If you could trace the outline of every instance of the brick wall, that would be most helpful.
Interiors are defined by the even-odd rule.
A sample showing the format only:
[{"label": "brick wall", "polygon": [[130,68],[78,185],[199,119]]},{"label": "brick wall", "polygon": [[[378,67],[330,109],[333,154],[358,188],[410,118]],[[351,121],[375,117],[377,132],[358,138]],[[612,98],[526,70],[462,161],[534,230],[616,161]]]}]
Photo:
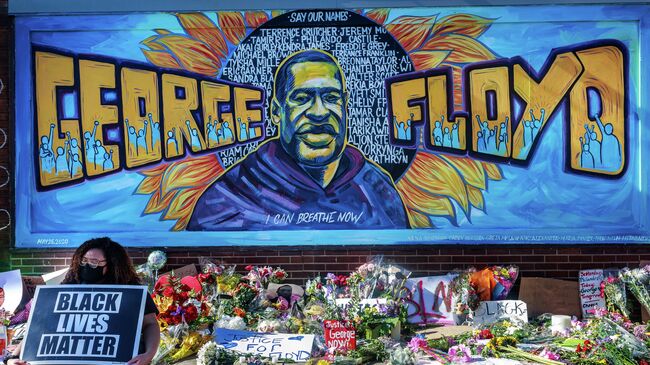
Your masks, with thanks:
[{"label": "brick wall", "polygon": [[[524,277],[547,277],[577,280],[579,269],[622,267],[638,267],[641,261],[650,261],[650,248],[646,246],[607,245],[599,246],[511,246],[507,245],[493,246],[426,246],[382,247],[313,247],[278,247],[274,248],[240,247],[236,248],[218,247],[201,249],[163,248],[168,254],[167,270],[198,262],[201,256],[212,258],[216,262],[238,265],[240,272],[247,264],[280,266],[287,270],[294,283],[301,283],[306,279],[318,273],[349,273],[372,256],[383,255],[385,260],[400,265],[413,272],[414,277],[444,273],[456,269],[474,266],[478,268],[496,264],[516,264]],[[73,250],[11,250],[11,267],[20,269],[26,274],[38,274],[66,267],[70,262]],[[143,263],[151,249],[131,248],[130,254],[136,264]]]},{"label": "brick wall", "polygon": [[7,0],[0,0],[0,78],[3,87],[0,93],[0,186],[0,271],[6,271],[9,267],[9,250],[12,234],[11,222],[13,221],[13,193],[12,189],[13,183],[13,143],[11,122],[10,91],[11,80],[9,76],[10,72],[11,58],[10,51],[13,38],[10,19],[7,15]]},{"label": "brick wall", "polygon": [[[360,247],[286,247],[266,248],[246,247],[230,248],[220,247],[197,249],[176,248],[167,250],[169,258],[167,270],[198,262],[198,257],[205,256],[229,264],[238,264],[241,271],[246,264],[282,266],[290,273],[293,281],[299,283],[316,273],[344,273],[352,271],[369,257],[375,255],[384,255],[386,260],[403,265],[417,276],[444,273],[457,268],[478,267],[493,264],[515,264],[519,266],[524,276],[532,276],[576,279],[579,269],[633,266],[638,266],[641,261],[650,261],[650,246],[603,245],[599,246],[573,246],[507,245],[477,246],[455,245],[449,246]],[[5,86],[0,95],[0,129],[7,132],[9,138],[0,151],[0,166],[5,167],[13,177],[13,152],[10,67],[12,58],[11,53],[12,35],[10,19],[7,15],[7,0],[0,0],[0,78]],[[65,267],[69,264],[72,250],[17,250],[11,248],[13,234],[11,225],[0,230],[0,272],[11,268],[20,268],[24,274],[40,274]],[[4,169],[0,168],[0,228],[11,222],[2,209],[11,212],[13,219],[13,181],[3,185],[6,178]],[[143,263],[150,249],[129,249],[136,264]],[[0,131],[0,147],[4,140]]]}]

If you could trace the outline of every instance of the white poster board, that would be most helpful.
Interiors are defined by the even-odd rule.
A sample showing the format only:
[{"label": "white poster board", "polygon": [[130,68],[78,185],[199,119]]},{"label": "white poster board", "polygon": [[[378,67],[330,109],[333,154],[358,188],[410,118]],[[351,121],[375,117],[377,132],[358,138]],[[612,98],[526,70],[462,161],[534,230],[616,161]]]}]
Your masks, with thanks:
[{"label": "white poster board", "polygon": [[43,280],[44,280],[46,285],[58,285],[64,280],[66,275],[69,268],[65,268],[53,272],[42,275]]},{"label": "white poster board", "polygon": [[217,344],[227,349],[282,360],[306,361],[310,358],[315,335],[303,334],[283,334],[265,333],[217,328],[215,332],[215,340]]},{"label": "white poster board", "polygon": [[527,306],[525,302],[517,300],[503,300],[499,301],[484,301],[479,304],[479,306],[474,313],[473,324],[489,324],[494,323],[500,320],[509,320],[513,322],[528,322],[528,315]]},{"label": "white poster board", "polygon": [[601,295],[600,286],[604,279],[604,274],[603,270],[597,269],[592,270],[581,270],[579,273],[579,289],[583,319],[594,315],[588,312],[597,308],[605,308],[606,305],[605,300]]},{"label": "white poster board", "polygon": [[23,290],[23,285],[20,270],[11,270],[13,271],[1,272],[0,275],[0,308],[9,312],[14,312],[22,300]]},{"label": "white poster board", "polygon": [[407,279],[403,292],[403,296],[408,306],[408,320],[410,323],[423,324],[454,324],[453,315],[453,311],[455,307],[455,303],[452,296],[450,283],[458,274],[449,274],[442,276],[437,276],[414,278]]}]

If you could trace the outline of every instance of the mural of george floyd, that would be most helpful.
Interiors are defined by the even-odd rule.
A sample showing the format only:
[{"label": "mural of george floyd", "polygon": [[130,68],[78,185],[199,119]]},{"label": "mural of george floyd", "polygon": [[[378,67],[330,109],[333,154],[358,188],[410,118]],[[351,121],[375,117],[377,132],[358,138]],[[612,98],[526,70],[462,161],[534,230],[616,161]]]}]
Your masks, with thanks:
[{"label": "mural of george floyd", "polygon": [[644,159],[650,152],[650,141],[641,124],[649,115],[641,95],[648,91],[640,60],[647,56],[645,32],[648,18],[641,5],[592,5],[322,9],[128,13],[8,15],[6,1],[0,1],[0,81],[0,271],[19,268],[24,275],[45,273],[68,266],[75,247],[91,237],[108,236],[128,247],[135,263],[143,263],[152,249],[161,247],[169,254],[168,269],[196,263],[202,256],[243,267],[249,264],[282,266],[296,284],[317,273],[351,271],[377,254],[422,276],[475,266],[515,264],[524,276],[576,279],[581,269],[635,266],[650,259],[648,172]]}]

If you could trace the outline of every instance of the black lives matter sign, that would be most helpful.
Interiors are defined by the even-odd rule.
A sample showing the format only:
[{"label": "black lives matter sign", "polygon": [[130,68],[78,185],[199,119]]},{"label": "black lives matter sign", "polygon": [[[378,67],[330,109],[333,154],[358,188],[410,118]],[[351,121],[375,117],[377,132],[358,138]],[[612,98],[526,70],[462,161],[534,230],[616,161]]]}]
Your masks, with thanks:
[{"label": "black lives matter sign", "polygon": [[82,285],[38,286],[21,358],[33,364],[101,364],[124,363],[137,355],[142,319],[147,292],[145,286],[100,285],[96,286]]}]

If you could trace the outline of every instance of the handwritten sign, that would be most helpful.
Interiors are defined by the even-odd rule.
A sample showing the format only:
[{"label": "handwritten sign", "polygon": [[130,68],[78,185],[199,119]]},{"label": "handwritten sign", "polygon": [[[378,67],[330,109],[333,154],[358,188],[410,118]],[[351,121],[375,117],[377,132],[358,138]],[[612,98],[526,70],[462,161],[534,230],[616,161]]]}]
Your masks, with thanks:
[{"label": "handwritten sign", "polygon": [[352,322],[348,321],[326,320],[324,323],[325,341],[326,347],[330,349],[334,348],[338,350],[352,350],[356,349],[356,330]]},{"label": "handwritten sign", "polygon": [[594,269],[596,270],[582,270],[579,274],[579,291],[580,295],[582,312],[583,318],[589,317],[593,315],[588,311],[598,308],[605,308],[605,300],[601,295],[600,286],[604,279],[604,274],[603,270]]},{"label": "handwritten sign", "polygon": [[137,354],[147,289],[145,286],[104,285],[99,286],[81,285],[59,285],[57,286],[41,286],[37,288],[32,311],[29,321],[22,358],[32,364],[102,364],[125,363]]},{"label": "handwritten sign", "polygon": [[217,328],[215,332],[215,341],[221,346],[227,349],[264,356],[280,360],[288,360],[301,361],[310,359],[314,339],[314,335],[300,334],[301,335],[287,334],[261,333],[247,331],[233,330],[221,328]]},{"label": "handwritten sign", "polygon": [[407,279],[406,285],[403,289],[404,299],[408,306],[408,320],[410,323],[423,324],[433,323],[440,324],[454,324],[452,312],[455,306],[452,296],[450,283],[458,274],[448,274],[443,276],[439,276],[415,278]]},{"label": "handwritten sign", "polygon": [[494,323],[500,320],[509,320],[515,322],[528,322],[528,315],[527,306],[525,302],[517,300],[504,300],[500,301],[484,301],[480,303],[478,308],[474,313],[474,324],[487,324]]}]

